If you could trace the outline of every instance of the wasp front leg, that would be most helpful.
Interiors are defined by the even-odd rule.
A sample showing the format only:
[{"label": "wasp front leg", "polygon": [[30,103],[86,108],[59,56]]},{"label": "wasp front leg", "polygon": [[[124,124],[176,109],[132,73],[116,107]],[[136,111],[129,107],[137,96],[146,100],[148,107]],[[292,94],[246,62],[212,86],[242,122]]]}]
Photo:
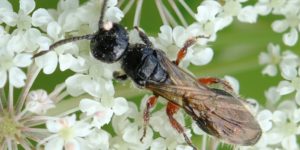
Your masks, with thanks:
[{"label": "wasp front leg", "polygon": [[193,147],[194,150],[198,150],[197,149],[192,143],[188,136],[185,134],[184,129],[180,123],[178,123],[176,119],[172,116],[177,113],[180,108],[180,107],[170,102],[168,102],[166,112],[169,118],[169,120],[172,126],[178,133],[183,135],[185,140],[189,146]]},{"label": "wasp front leg", "polygon": [[145,137],[148,125],[149,125],[150,113],[150,109],[154,107],[157,102],[158,96],[154,95],[150,97],[149,97],[147,101],[146,107],[144,111],[143,117],[144,121],[143,131],[143,135],[140,139],[141,142],[143,142],[143,138]]}]

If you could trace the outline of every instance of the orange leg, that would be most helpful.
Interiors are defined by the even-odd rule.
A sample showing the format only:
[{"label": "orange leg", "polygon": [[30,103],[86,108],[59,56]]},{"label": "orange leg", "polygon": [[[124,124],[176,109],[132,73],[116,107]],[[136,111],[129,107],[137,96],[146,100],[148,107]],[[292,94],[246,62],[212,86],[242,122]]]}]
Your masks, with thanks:
[{"label": "orange leg", "polygon": [[189,39],[185,42],[183,47],[181,48],[177,54],[177,58],[175,62],[175,63],[177,66],[180,62],[185,56],[187,52],[187,49],[195,43],[196,43],[197,39],[200,38],[208,38],[210,37],[200,36],[195,36],[197,37],[193,37]]},{"label": "orange leg", "polygon": [[230,84],[226,81],[218,78],[212,77],[207,77],[203,78],[199,78],[198,81],[199,83],[207,85],[217,84],[221,84],[226,92],[233,93],[233,89]]},{"label": "orange leg", "polygon": [[169,120],[173,128],[177,130],[178,133],[183,134],[184,138],[188,145],[190,145],[195,150],[197,149],[192,143],[188,136],[184,133],[184,129],[176,120],[173,116],[176,112],[177,113],[180,107],[170,102],[168,102],[166,112],[169,118]]},{"label": "orange leg", "polygon": [[147,126],[149,125],[150,113],[150,109],[154,107],[154,106],[157,102],[158,96],[154,95],[150,97],[149,97],[147,101],[146,108],[144,111],[143,117],[144,121],[143,131],[143,135],[140,139],[141,142],[143,142],[143,138],[144,138],[146,134]]}]

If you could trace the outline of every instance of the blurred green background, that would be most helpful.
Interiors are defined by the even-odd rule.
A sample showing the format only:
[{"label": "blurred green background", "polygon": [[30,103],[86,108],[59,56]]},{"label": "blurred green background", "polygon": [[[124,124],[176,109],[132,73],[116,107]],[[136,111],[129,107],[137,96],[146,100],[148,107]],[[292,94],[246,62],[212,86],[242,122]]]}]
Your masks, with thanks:
[{"label": "blurred green background", "polygon": [[[271,22],[283,16],[272,16],[262,17],[260,16],[257,23],[253,24],[240,23],[236,21],[228,27],[218,33],[218,37],[216,42],[210,44],[215,53],[212,62],[204,66],[190,66],[191,71],[197,76],[201,77],[209,76],[224,77],[224,75],[229,75],[238,79],[240,84],[240,94],[244,97],[257,99],[260,104],[264,104],[265,100],[264,93],[270,86],[276,86],[281,78],[279,74],[277,77],[270,77],[262,75],[261,71],[263,67],[258,64],[258,57],[260,52],[267,50],[267,46],[269,42],[275,43],[281,45],[281,51],[288,49],[299,50],[295,48],[300,46],[299,43],[292,48],[284,47],[282,40],[282,34],[279,34],[272,31],[271,26]],[[154,0],[144,0],[144,4],[142,9],[141,26],[147,33],[149,35],[156,36],[159,32],[159,28],[162,24],[159,14],[155,5]],[[52,91],[56,84],[63,82],[72,72],[68,71],[62,72],[56,70],[55,75],[48,76],[44,75],[39,76],[36,83],[33,88],[41,88],[41,85],[45,85],[43,88],[49,91]],[[145,92],[145,91],[139,89],[139,93],[135,88],[127,88],[132,85],[128,81],[124,84],[116,84],[116,95],[125,97],[136,102],[138,105]],[[56,8],[58,0],[36,0],[36,8]],[[123,20],[121,24],[130,28],[132,28],[135,5],[132,8]],[[202,2],[199,0],[186,0],[190,7],[196,12],[197,6]],[[187,13],[184,13],[186,20],[191,24],[194,20]],[[18,10],[18,0],[11,0],[15,10]],[[177,6],[184,12],[186,11],[180,5]],[[87,0],[82,0],[81,3],[83,3]]]}]

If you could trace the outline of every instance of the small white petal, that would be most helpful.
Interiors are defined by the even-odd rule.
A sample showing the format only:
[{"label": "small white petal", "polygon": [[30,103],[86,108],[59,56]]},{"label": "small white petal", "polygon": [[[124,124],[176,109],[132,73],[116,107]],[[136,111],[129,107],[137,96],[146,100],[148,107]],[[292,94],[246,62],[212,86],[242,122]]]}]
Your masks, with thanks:
[{"label": "small white petal", "polygon": [[177,147],[176,145],[176,150],[192,150],[194,149],[190,146],[182,145],[178,145]]},{"label": "small white petal", "polygon": [[294,91],[295,89],[290,82],[286,81],[281,81],[278,86],[277,88],[277,92],[281,95],[285,95],[290,93]]},{"label": "small white petal", "polygon": [[117,23],[121,21],[124,16],[123,12],[118,8],[116,7],[111,7],[107,9],[106,12],[105,17],[109,19],[105,19],[116,23]]},{"label": "small white petal", "polygon": [[7,49],[12,52],[21,52],[25,50],[25,46],[24,42],[22,38],[23,34],[18,34],[13,36],[12,36],[10,40],[8,41],[6,49]]},{"label": "small white petal", "polygon": [[73,127],[75,130],[75,136],[80,137],[84,137],[88,136],[91,132],[91,127],[89,123],[83,122],[77,122]]},{"label": "small white petal", "polygon": [[63,127],[61,124],[57,123],[57,120],[48,120],[46,123],[47,130],[52,133],[58,133]]},{"label": "small white petal", "polygon": [[17,23],[18,15],[14,12],[1,12],[2,14],[0,16],[2,21],[8,25],[11,26],[15,26]]},{"label": "small white petal", "polygon": [[46,74],[50,74],[54,72],[57,66],[58,61],[57,54],[53,51],[51,51],[46,54],[42,56],[35,58],[35,61],[38,67],[43,68],[43,72]]},{"label": "small white petal", "polygon": [[274,123],[278,124],[282,124],[286,122],[287,118],[287,114],[285,112],[276,110],[273,114],[273,119],[272,119]]},{"label": "small white petal", "polygon": [[50,141],[46,143],[45,148],[45,150],[62,150],[64,145],[64,140],[61,138],[57,137],[50,140]]},{"label": "small white petal", "polygon": [[6,0],[1,0],[0,3],[0,10],[3,11],[13,11],[13,10],[12,6],[10,2]]},{"label": "small white petal", "polygon": [[32,25],[38,27],[48,24],[49,22],[53,20],[52,18],[46,9],[42,8],[40,8],[35,11],[34,12],[32,15]]},{"label": "small white petal", "polygon": [[69,140],[65,142],[64,147],[65,150],[80,150],[80,145],[77,140],[73,139],[71,140]]},{"label": "small white petal", "polygon": [[232,88],[235,93],[238,94],[239,92],[239,81],[235,78],[231,76],[226,76],[228,75],[224,76],[224,78],[229,84]]},{"label": "small white petal", "polygon": [[265,92],[265,96],[267,99],[267,101],[273,103],[271,104],[275,104],[280,98],[280,96],[278,92],[277,91],[276,87],[271,87]]},{"label": "small white petal", "polygon": [[264,110],[262,111],[257,115],[257,119],[263,131],[267,131],[271,129],[272,127],[272,123],[271,121],[272,117],[272,113],[268,110]]},{"label": "small white petal", "polygon": [[164,25],[160,27],[161,34],[160,32],[158,35],[160,41],[161,39],[161,44],[166,45],[171,45],[173,43],[172,34],[172,29],[171,27],[167,25]]},{"label": "small white petal", "polygon": [[204,65],[208,63],[212,60],[213,56],[213,50],[209,47],[205,48],[201,48],[201,50],[196,50],[196,48],[192,48],[197,52],[194,53],[192,58],[191,61],[194,65]]},{"label": "small white petal", "polygon": [[57,22],[53,21],[54,22],[49,23],[47,27],[47,34],[54,39],[58,39],[60,32],[61,34],[62,29],[61,27]]},{"label": "small white petal", "polygon": [[128,104],[125,98],[121,97],[118,97],[114,99],[114,104],[112,108],[115,114],[117,115],[121,115],[125,113],[128,109],[128,107],[129,109]]},{"label": "small white petal", "polygon": [[113,115],[113,111],[109,108],[101,107],[99,107],[97,112],[96,113],[94,117],[94,119],[92,123],[95,127],[99,128],[106,124],[108,124],[110,122]]},{"label": "small white petal", "polygon": [[277,69],[275,65],[268,65],[262,70],[262,74],[271,76],[272,77],[276,76],[277,74]]},{"label": "small white petal", "polygon": [[14,86],[18,88],[19,88],[25,85],[25,81],[24,81],[26,78],[26,76],[24,72],[20,69],[16,67],[14,67],[10,69],[9,72],[9,82]]},{"label": "small white petal", "polygon": [[85,81],[89,80],[89,77],[86,75],[78,74],[74,74],[76,75],[71,76],[68,78],[67,78],[65,82],[67,86],[67,92],[71,94],[70,95],[74,96],[78,96],[84,93],[84,91],[82,87],[82,85]]},{"label": "small white petal", "polygon": [[296,67],[298,66],[294,66],[290,64],[292,63],[283,63],[283,61],[280,65],[281,73],[282,77],[287,80],[294,80],[292,79],[296,78],[298,71],[297,73],[297,69]]},{"label": "small white petal", "polygon": [[257,13],[264,16],[269,14],[270,13],[272,9],[266,5],[261,4],[263,5],[261,5],[257,4],[259,5],[255,5],[255,10],[256,8]]},{"label": "small white petal", "polygon": [[82,87],[84,90],[86,92],[91,95],[95,97],[100,98],[102,93],[103,93],[102,91],[102,87],[100,83],[94,80],[86,80],[86,81],[82,83]]},{"label": "small white petal", "polygon": [[173,38],[175,43],[178,47],[182,47],[187,39],[187,34],[185,28],[181,26],[176,26],[173,30]]},{"label": "small white petal", "polygon": [[214,1],[204,1],[202,4],[197,7],[197,14],[195,16],[197,21],[201,22],[199,23],[207,22],[208,20],[212,20],[211,21],[215,19],[216,15],[221,11],[221,6],[218,2]]},{"label": "small white petal", "polygon": [[291,46],[293,46],[297,43],[298,39],[298,33],[296,28],[292,28],[290,32],[284,34],[283,37],[283,41],[286,45]]},{"label": "small white petal", "polygon": [[35,7],[35,1],[33,0],[20,0],[20,9],[26,14],[30,14],[28,13],[32,12]]},{"label": "small white petal", "polygon": [[100,129],[100,130],[95,131],[93,132],[87,137],[86,138],[89,146],[94,148],[97,147],[102,149],[100,150],[109,150],[109,142],[110,134],[105,131]]},{"label": "small white petal", "polygon": [[88,116],[92,115],[97,112],[98,107],[102,107],[102,104],[94,100],[90,99],[82,99],[80,102],[79,107],[81,111],[87,113],[87,117]]},{"label": "small white petal", "polygon": [[4,87],[5,83],[6,85],[7,76],[7,72],[3,70],[0,70],[0,88]]},{"label": "small white petal", "polygon": [[59,57],[59,62],[60,70],[63,71],[67,70],[68,69],[75,63],[76,59],[77,58],[75,58],[70,54],[64,54],[66,55],[60,54]]},{"label": "small white petal", "polygon": [[167,146],[166,148],[166,143],[164,139],[160,137],[156,139],[152,142],[151,147],[151,149],[149,150],[166,150]]},{"label": "small white petal", "polygon": [[291,135],[283,139],[282,143],[281,143],[283,148],[287,150],[295,150],[299,149],[297,142],[296,136],[295,135]]},{"label": "small white petal", "polygon": [[36,40],[36,42],[39,46],[40,48],[38,49],[43,50],[47,50],[51,44],[53,42],[47,37],[43,36],[39,36]]},{"label": "small white petal", "polygon": [[287,20],[277,20],[273,22],[272,25],[272,29],[276,32],[281,33],[288,29],[289,26],[287,22],[285,21]]},{"label": "small white petal", "polygon": [[13,61],[16,66],[21,67],[25,67],[29,66],[32,62],[32,55],[28,54],[19,54],[16,56],[15,57]]},{"label": "small white petal", "polygon": [[242,9],[239,13],[237,17],[238,17],[238,18],[241,22],[254,23],[256,22],[257,18],[257,13],[254,8],[255,7],[249,6],[247,6],[243,8]]}]

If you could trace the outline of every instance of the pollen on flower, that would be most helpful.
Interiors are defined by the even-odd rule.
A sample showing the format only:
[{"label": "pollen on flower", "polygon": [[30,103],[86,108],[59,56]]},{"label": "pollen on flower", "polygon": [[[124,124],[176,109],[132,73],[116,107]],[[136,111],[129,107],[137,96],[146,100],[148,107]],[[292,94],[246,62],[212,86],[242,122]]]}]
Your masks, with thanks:
[{"label": "pollen on flower", "polygon": [[14,136],[19,134],[20,132],[19,128],[18,128],[19,126],[17,122],[15,122],[13,118],[9,117],[9,115],[5,114],[4,116],[0,117],[0,140],[4,138],[5,137],[14,137]]},{"label": "pollen on flower", "polygon": [[63,139],[67,141],[73,138],[74,138],[75,132],[73,128],[71,127],[66,127],[68,128],[64,128],[59,131],[59,134]]}]

